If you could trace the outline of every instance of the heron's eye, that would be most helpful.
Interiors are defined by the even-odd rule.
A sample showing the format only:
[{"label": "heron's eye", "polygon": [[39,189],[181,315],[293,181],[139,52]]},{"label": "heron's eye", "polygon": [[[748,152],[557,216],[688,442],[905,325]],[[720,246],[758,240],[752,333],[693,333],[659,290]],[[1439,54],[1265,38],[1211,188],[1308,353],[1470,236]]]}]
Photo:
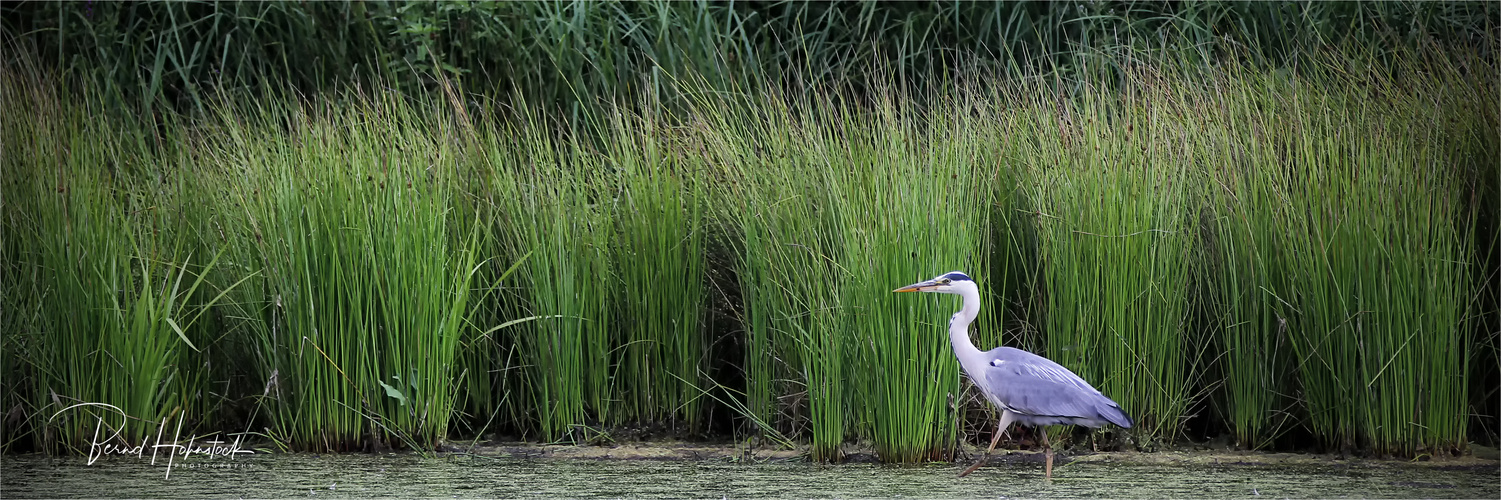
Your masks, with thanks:
[{"label": "heron's eye", "polygon": [[951,280],[947,278],[943,278],[945,279],[940,280],[940,283],[946,285],[951,283]]}]

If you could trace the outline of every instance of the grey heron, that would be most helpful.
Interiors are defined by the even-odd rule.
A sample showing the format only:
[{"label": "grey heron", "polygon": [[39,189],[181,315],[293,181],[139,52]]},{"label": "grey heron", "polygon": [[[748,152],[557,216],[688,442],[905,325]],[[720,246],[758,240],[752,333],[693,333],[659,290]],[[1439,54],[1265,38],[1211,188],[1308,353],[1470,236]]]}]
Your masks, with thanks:
[{"label": "grey heron", "polygon": [[[1094,428],[1113,423],[1123,428],[1132,427],[1132,420],[1118,405],[1068,369],[1044,357],[1011,347],[1000,347],[982,352],[973,343],[968,334],[968,327],[980,312],[980,299],[978,287],[970,277],[956,270],[925,281],[898,288],[893,292],[928,292],[960,295],[963,301],[962,309],[950,318],[949,327],[951,345],[963,370],[972,382],[1001,413],[997,431],[983,457],[958,476],[963,477],[982,466],[1012,422],[1035,427],[1054,425],[1081,425]],[[1050,479],[1053,460],[1053,452],[1044,431],[1039,433],[1046,457],[1046,477]]]}]

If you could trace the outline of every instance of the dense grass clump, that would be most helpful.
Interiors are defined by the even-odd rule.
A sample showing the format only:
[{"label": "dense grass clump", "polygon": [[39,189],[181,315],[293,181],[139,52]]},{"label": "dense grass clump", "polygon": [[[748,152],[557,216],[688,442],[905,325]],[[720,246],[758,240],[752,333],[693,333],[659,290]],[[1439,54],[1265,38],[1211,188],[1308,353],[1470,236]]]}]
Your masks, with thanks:
[{"label": "dense grass clump", "polygon": [[260,295],[251,295],[236,314],[254,340],[264,386],[262,398],[275,440],[305,449],[352,449],[368,443],[428,446],[446,437],[453,409],[455,358],[469,308],[470,283],[478,258],[478,221],[453,219],[448,212],[455,193],[456,152],[450,142],[433,140],[451,133],[446,124],[420,117],[409,104],[387,95],[355,99],[351,105],[294,107],[276,110],[226,106],[217,135],[203,146],[213,162],[198,171],[220,203],[215,214],[228,228],[232,244],[240,246],[237,263],[259,278]]},{"label": "dense grass clump", "polygon": [[958,399],[957,371],[942,320],[953,306],[928,296],[907,301],[891,295],[892,283],[913,281],[936,269],[967,269],[977,266],[986,237],[984,212],[967,209],[983,205],[982,160],[966,138],[965,115],[932,116],[922,122],[898,112],[910,101],[884,101],[869,109],[823,96],[805,101],[764,99],[758,107],[768,112],[766,122],[744,127],[743,118],[717,108],[708,110],[711,149],[727,164],[724,219],[741,238],[738,258],[747,338],[748,406],[757,421],[774,421],[776,379],[790,373],[792,383],[807,388],[792,410],[805,403],[815,459],[837,460],[848,435],[870,436],[884,460],[904,463],[948,455],[956,428],[952,401]]},{"label": "dense grass clump", "polygon": [[852,391],[863,413],[865,430],[883,461],[906,463],[950,458],[957,429],[955,401],[960,400],[959,371],[948,336],[948,318],[959,306],[951,297],[892,295],[890,289],[949,270],[979,269],[987,242],[989,187],[985,171],[995,160],[982,156],[981,143],[972,133],[971,103],[948,102],[921,122],[898,111],[912,103],[886,100],[875,103],[873,120],[883,125],[872,131],[861,131],[852,112],[841,125],[851,144],[845,148],[849,213],[854,214],[847,226],[848,260],[842,266],[848,272],[843,325],[854,332],[855,369],[848,379],[861,383]]},{"label": "dense grass clump", "polygon": [[[1446,110],[1420,101],[1387,107],[1365,92],[1390,91],[1381,84],[1352,92],[1302,88],[1289,105],[1296,111],[1284,144],[1288,151],[1286,219],[1289,231],[1284,258],[1298,310],[1291,334],[1313,429],[1333,448],[1368,447],[1382,453],[1434,452],[1464,444],[1455,438],[1465,434],[1463,417],[1468,359],[1461,353],[1471,344],[1470,317],[1475,296],[1473,235],[1474,211],[1465,198],[1473,194],[1469,137],[1447,138],[1437,135],[1457,128],[1441,118]],[[1369,139],[1351,142],[1350,134]]]},{"label": "dense grass clump", "polygon": [[746,329],[747,406],[753,418],[770,426],[779,407],[792,410],[785,428],[810,438],[814,460],[839,460],[848,429],[846,372],[850,331],[837,327],[845,272],[839,268],[845,249],[841,227],[846,216],[837,194],[839,172],[822,156],[819,124],[813,116],[795,111],[817,103],[769,99],[758,111],[747,106],[719,107],[715,99],[703,103],[710,150],[720,167],[722,220],[740,237],[736,260],[742,299],[742,323]]},{"label": "dense grass clump", "polygon": [[684,423],[689,430],[701,430],[708,346],[704,323],[706,312],[706,244],[708,240],[708,201],[705,177],[709,168],[704,153],[676,140],[680,137],[647,105],[648,114],[632,115],[619,114],[608,125],[612,134],[609,169],[619,175],[620,190],[613,202],[617,211],[615,241],[616,268],[621,286],[619,316],[633,319],[622,325],[618,363],[615,392],[622,403],[616,419],[623,422]]},{"label": "dense grass clump", "polygon": [[[1238,95],[1212,92],[1204,107],[1221,110],[1228,120],[1201,119],[1213,132],[1204,152],[1225,160],[1210,171],[1211,238],[1219,244],[1206,269],[1222,274],[1205,278],[1215,288],[1227,422],[1243,446],[1265,446],[1287,429],[1292,401],[1303,403],[1311,430],[1330,448],[1361,448],[1408,455],[1463,447],[1464,419],[1459,417],[1467,392],[1468,361],[1457,354],[1470,347],[1471,320],[1478,311],[1475,248],[1477,173],[1483,171],[1488,141],[1473,128],[1487,121],[1483,114],[1467,114],[1451,108],[1456,98],[1485,103],[1474,80],[1449,66],[1438,66],[1435,79],[1410,87],[1376,75],[1367,86],[1331,87],[1288,75],[1242,74],[1213,85],[1245,88]],[[1285,374],[1295,366],[1300,376],[1291,382]]]},{"label": "dense grass clump", "polygon": [[[25,375],[7,388],[28,396],[29,401],[8,401],[14,408],[31,407],[33,443],[46,449],[86,450],[92,442],[123,445],[140,441],[167,420],[183,418],[192,425],[210,418],[217,404],[207,398],[208,356],[200,346],[211,346],[215,335],[200,321],[218,298],[205,284],[206,270],[218,265],[217,246],[201,246],[187,215],[201,209],[204,198],[171,177],[187,161],[177,148],[153,142],[147,123],[87,118],[98,103],[64,104],[53,83],[29,72],[8,72],[0,85],[7,110],[4,128],[7,213],[8,314],[14,330],[7,330],[7,365]],[[162,127],[178,131],[174,123]]]},{"label": "dense grass clump", "polygon": [[587,155],[576,142],[549,137],[544,128],[529,120],[487,139],[489,192],[484,194],[496,216],[498,249],[503,256],[520,264],[512,282],[503,283],[504,295],[516,317],[534,318],[509,330],[506,342],[516,346],[516,361],[524,378],[507,387],[525,396],[513,399],[546,441],[590,439],[582,430],[606,418],[611,410],[612,330],[611,301],[616,294],[611,239],[615,213],[610,203],[615,185],[593,155]]},{"label": "dense grass clump", "polygon": [[[1209,336],[1214,343],[1218,361],[1212,368],[1222,387],[1217,407],[1239,446],[1253,449],[1266,447],[1292,426],[1290,406],[1296,389],[1287,376],[1294,360],[1288,338],[1289,319],[1293,312],[1282,295],[1291,290],[1287,284],[1285,220],[1276,215],[1286,197],[1275,150],[1264,138],[1278,126],[1276,113],[1261,110],[1276,109],[1281,94],[1287,91],[1285,79],[1237,75],[1237,80],[1249,90],[1243,94],[1208,100],[1203,104],[1221,109],[1223,128],[1206,135],[1197,147],[1200,156],[1218,159],[1205,169],[1205,245],[1201,270],[1208,274],[1199,279],[1211,285],[1207,299]],[[1235,81],[1215,79],[1208,88],[1225,88]]]},{"label": "dense grass clump", "polygon": [[[1194,212],[1194,157],[1180,137],[1188,133],[1180,118],[1189,110],[1165,93],[1128,94],[1118,100],[1089,91],[1080,103],[1064,103],[1057,109],[1041,98],[1026,103],[1010,124],[1029,140],[1017,142],[1015,156],[1023,164],[1028,205],[1037,233],[1047,357],[1073,369],[1138,418],[1137,433],[1168,441],[1178,434],[1189,399],[1195,334],[1188,328],[1190,261],[1199,240]],[[1132,82],[1132,90],[1149,88]]]}]

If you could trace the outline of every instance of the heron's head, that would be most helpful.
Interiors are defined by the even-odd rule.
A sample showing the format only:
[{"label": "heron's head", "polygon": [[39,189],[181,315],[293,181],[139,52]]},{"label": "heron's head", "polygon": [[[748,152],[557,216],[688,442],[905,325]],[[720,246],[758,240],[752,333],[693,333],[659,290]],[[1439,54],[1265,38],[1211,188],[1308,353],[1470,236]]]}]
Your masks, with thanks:
[{"label": "heron's head", "polygon": [[912,284],[893,290],[895,292],[929,292],[959,294],[964,288],[974,289],[976,286],[973,280],[963,272],[953,271],[928,280]]}]

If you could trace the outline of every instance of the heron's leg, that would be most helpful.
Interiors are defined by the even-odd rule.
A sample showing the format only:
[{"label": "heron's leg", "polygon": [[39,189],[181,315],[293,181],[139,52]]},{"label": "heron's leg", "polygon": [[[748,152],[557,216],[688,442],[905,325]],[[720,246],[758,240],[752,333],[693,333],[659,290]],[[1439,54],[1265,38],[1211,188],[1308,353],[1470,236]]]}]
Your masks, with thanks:
[{"label": "heron's leg", "polygon": [[1054,453],[1049,443],[1045,427],[1038,427],[1042,445],[1045,449],[1046,464],[1045,467],[1045,478],[1050,479],[1051,477],[1051,470],[1053,465]]},{"label": "heron's leg", "polygon": [[992,441],[986,453],[987,455],[992,452],[997,445],[999,440],[1006,433],[1006,426],[1003,422],[1005,420],[1003,416],[1002,422],[998,422],[998,426],[997,430],[994,434]]},{"label": "heron's leg", "polygon": [[998,428],[989,447],[981,459],[967,469],[960,473],[958,477],[963,477],[971,473],[988,462],[989,455],[997,445],[999,441],[1015,418],[1015,414],[1003,409],[1001,418],[998,424]]}]

